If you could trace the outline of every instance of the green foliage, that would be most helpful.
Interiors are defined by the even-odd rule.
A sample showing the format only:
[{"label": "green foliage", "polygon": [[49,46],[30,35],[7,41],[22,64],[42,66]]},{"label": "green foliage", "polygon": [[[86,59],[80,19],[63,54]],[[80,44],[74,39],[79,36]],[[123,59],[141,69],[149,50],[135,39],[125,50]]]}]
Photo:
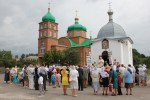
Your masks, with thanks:
[{"label": "green foliage", "polygon": [[11,51],[7,51],[3,50],[4,51],[0,51],[0,67],[10,67],[16,64],[14,63],[16,62],[15,59],[12,58],[12,54]]},{"label": "green foliage", "polygon": [[80,53],[73,49],[69,49],[71,48],[64,50],[65,51],[52,50],[48,52],[45,53],[42,59],[42,63],[46,65],[57,64],[66,65],[64,64],[74,65],[79,64],[80,60]]},{"label": "green foliage", "polygon": [[26,54],[22,54],[20,59],[19,60],[15,60],[19,58],[17,54],[15,57],[15,59],[13,59],[11,51],[7,51],[3,50],[4,51],[0,51],[0,67],[14,67],[16,64],[18,67],[22,67],[24,64],[28,65],[29,64],[33,64],[33,65],[37,64],[37,60],[28,60],[24,59],[26,58],[26,55],[30,55],[29,56],[31,55],[34,56],[38,54],[28,54],[24,55]]},{"label": "green foliage", "polygon": [[146,67],[150,67],[150,57],[143,55],[145,54],[141,54],[135,49],[133,49],[133,63],[134,65],[145,64],[148,66]]},{"label": "green foliage", "polygon": [[66,63],[70,65],[74,65],[79,64],[80,60],[80,53],[77,51],[71,48],[64,50],[65,57],[63,58],[65,59],[64,63]]}]

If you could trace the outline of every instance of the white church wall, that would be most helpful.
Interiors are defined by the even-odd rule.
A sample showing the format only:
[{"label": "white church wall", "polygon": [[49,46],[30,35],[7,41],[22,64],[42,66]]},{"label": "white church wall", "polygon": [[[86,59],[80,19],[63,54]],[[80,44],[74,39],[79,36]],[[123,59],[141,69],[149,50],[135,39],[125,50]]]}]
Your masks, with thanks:
[{"label": "white church wall", "polygon": [[128,47],[127,43],[128,45],[127,40],[123,40],[125,41],[123,44],[123,49],[124,57],[123,55],[124,61],[124,62],[120,64],[125,64],[123,65],[127,66],[129,62],[128,61],[129,54],[128,53]]},{"label": "white church wall", "polygon": [[[109,42],[109,49],[107,49],[107,51],[112,53],[111,57],[111,61],[113,62],[115,58],[120,64],[124,64],[126,66],[129,64],[131,64],[132,66],[133,62],[132,49],[132,45],[128,39],[127,39],[123,41],[127,41],[123,43],[122,42],[118,42],[118,40],[108,40]],[[92,63],[94,62],[98,62],[99,57],[105,49],[102,49],[102,41],[96,41],[98,42],[94,42],[91,46],[91,57]]]},{"label": "white church wall", "polygon": [[120,63],[121,62],[122,62],[121,56],[122,54],[121,48],[121,44],[122,43],[118,42],[118,40],[109,40],[109,45],[110,43],[109,47],[110,45],[109,50],[111,53],[112,51],[112,60],[113,62],[115,58],[116,60],[116,61]]},{"label": "white church wall", "polygon": [[133,65],[133,58],[132,49],[132,45],[128,39],[128,51],[129,59],[128,60],[129,64]]},{"label": "white church wall", "polygon": [[96,41],[98,42],[94,42],[91,46],[91,59],[92,63],[97,62],[98,62],[99,56],[100,55],[101,55],[102,51],[101,47],[102,49],[101,42],[102,41]]}]

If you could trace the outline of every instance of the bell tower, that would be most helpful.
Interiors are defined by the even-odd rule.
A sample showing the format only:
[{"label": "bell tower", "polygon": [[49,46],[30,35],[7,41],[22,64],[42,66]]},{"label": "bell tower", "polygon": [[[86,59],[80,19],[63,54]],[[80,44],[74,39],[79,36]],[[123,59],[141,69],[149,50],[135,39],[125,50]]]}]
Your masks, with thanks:
[{"label": "bell tower", "polygon": [[51,50],[51,46],[54,44],[58,44],[58,23],[55,22],[55,17],[51,14],[50,9],[50,5],[49,3],[48,11],[42,18],[42,22],[39,23],[39,31],[38,46],[38,53],[39,63],[40,61],[40,60],[46,52]]}]

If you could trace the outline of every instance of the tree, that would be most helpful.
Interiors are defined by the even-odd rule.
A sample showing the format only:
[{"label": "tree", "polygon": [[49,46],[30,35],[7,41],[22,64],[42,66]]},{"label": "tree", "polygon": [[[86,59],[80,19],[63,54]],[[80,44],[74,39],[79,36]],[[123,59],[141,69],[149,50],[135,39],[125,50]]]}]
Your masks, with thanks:
[{"label": "tree", "polygon": [[136,49],[133,49],[133,64],[136,66],[140,64],[146,64],[149,68],[150,66],[150,57],[145,56],[144,54],[140,54]]},{"label": "tree", "polygon": [[10,67],[14,66],[16,61],[12,58],[12,54],[11,51],[7,51],[3,50],[4,51],[0,51],[0,67],[4,66],[5,67]]},{"label": "tree", "polygon": [[63,59],[64,55],[62,51],[56,50],[53,50],[46,52],[43,57],[42,62],[42,63],[46,65],[57,64],[63,64],[60,62],[63,62]]},{"label": "tree", "polygon": [[80,53],[77,51],[71,48],[64,50],[64,55],[65,53],[64,61],[65,59],[64,63],[66,63],[70,65],[75,65],[80,63]]},{"label": "tree", "polygon": [[21,57],[21,59],[24,59],[25,58],[25,54],[22,54]]},{"label": "tree", "polygon": [[62,65],[70,64],[68,65],[74,65],[79,64],[80,60],[80,53],[73,49],[70,48],[63,51],[55,50],[53,50],[49,51],[45,53],[42,59],[42,63],[46,65],[58,64],[57,65],[59,64]]}]

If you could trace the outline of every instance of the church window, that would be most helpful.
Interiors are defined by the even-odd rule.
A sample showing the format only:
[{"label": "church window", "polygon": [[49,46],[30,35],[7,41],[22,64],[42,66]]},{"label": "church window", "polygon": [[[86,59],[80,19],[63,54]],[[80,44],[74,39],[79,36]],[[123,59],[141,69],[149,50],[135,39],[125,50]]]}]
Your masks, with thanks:
[{"label": "church window", "polygon": [[41,54],[45,54],[45,48],[41,48]]},{"label": "church window", "polygon": [[54,30],[56,30],[56,26],[54,26]]},{"label": "church window", "polygon": [[54,33],[54,37],[57,37],[57,33],[55,31]]},{"label": "church window", "polygon": [[53,25],[49,24],[49,28],[53,27],[51,26]]},{"label": "church window", "polygon": [[42,37],[42,32],[40,32],[40,37]]},{"label": "church window", "polygon": [[72,32],[70,32],[70,36],[72,36]]},{"label": "church window", "polygon": [[77,36],[80,36],[80,32],[77,32]]},{"label": "church window", "polygon": [[47,24],[46,25],[45,23],[44,28],[47,28]]},{"label": "church window", "polygon": [[42,41],[41,44],[41,46],[45,46],[46,45],[45,41]]},{"label": "church window", "polygon": [[43,27],[44,26],[40,25],[40,29],[43,29]]},{"label": "church window", "polygon": [[44,36],[46,36],[46,31],[44,31]]},{"label": "church window", "polygon": [[49,36],[52,36],[52,32],[50,30],[49,32]]}]

